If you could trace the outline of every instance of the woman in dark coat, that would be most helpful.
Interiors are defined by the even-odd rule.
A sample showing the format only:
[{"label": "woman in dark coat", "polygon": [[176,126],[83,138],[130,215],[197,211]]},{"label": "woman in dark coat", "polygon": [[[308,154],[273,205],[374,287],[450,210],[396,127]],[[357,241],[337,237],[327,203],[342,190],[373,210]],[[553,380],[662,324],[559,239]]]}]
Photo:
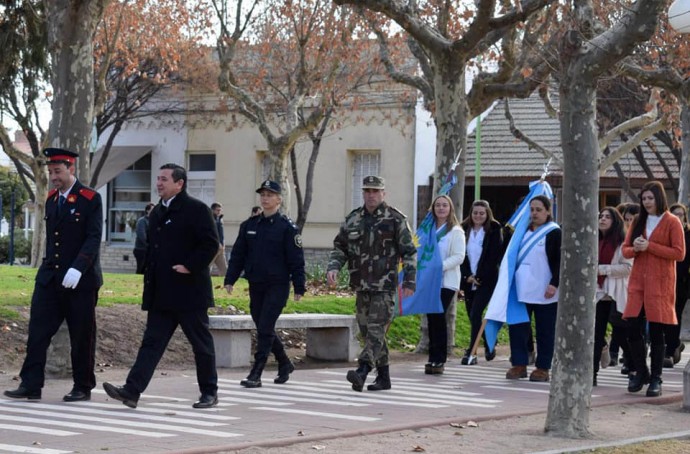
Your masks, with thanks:
[{"label": "woman in dark coat", "polygon": [[672,214],[679,218],[683,226],[686,249],[684,260],[676,262],[676,300],[675,304],[676,314],[678,321],[678,325],[666,325],[665,337],[666,343],[666,350],[663,367],[671,368],[680,361],[682,351],[686,348],[680,339],[682,316],[689,294],[688,290],[690,273],[690,253],[687,246],[690,242],[690,227],[688,223],[687,208],[683,205],[679,203],[674,203],[669,208]]},{"label": "woman in dark coat", "polygon": [[[462,286],[465,297],[465,305],[471,326],[471,333],[469,345],[461,361],[462,365],[477,364],[476,356],[470,360],[471,351],[481,328],[483,314],[491,297],[498,278],[498,272],[504,249],[503,244],[503,237],[501,224],[494,219],[492,211],[488,202],[483,200],[477,200],[472,204],[470,214],[462,223],[467,243],[465,260],[461,266]],[[495,351],[491,352],[485,348],[485,359],[490,362],[495,356]]]}]

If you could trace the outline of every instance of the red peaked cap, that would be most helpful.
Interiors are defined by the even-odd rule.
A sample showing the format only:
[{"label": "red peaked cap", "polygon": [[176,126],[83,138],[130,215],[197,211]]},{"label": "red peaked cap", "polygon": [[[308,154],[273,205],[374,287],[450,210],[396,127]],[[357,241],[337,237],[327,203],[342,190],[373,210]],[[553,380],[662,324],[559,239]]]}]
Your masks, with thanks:
[{"label": "red peaked cap", "polygon": [[57,163],[64,162],[72,164],[76,163],[76,159],[79,155],[76,153],[65,149],[57,148],[47,148],[43,150],[44,155],[48,158],[48,163]]}]

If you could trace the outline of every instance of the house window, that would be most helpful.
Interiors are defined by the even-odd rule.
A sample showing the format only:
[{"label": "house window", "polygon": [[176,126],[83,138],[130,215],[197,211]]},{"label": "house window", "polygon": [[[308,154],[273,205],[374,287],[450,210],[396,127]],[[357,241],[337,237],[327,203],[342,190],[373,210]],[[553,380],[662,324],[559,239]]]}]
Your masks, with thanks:
[{"label": "house window", "polygon": [[188,166],[188,172],[187,192],[192,196],[202,201],[210,206],[215,200],[216,159],[216,155],[212,152],[190,151],[187,156]]},{"label": "house window", "polygon": [[361,187],[364,177],[371,175],[379,175],[380,165],[380,155],[378,151],[371,151],[369,152],[358,152],[353,155],[352,160],[352,192],[351,197],[352,209],[356,208],[363,205],[363,200]]},{"label": "house window", "polygon": [[144,215],[144,208],[151,200],[151,153],[148,153],[118,175],[109,185],[109,196],[108,237],[111,242],[134,242],[135,226],[137,220]]}]

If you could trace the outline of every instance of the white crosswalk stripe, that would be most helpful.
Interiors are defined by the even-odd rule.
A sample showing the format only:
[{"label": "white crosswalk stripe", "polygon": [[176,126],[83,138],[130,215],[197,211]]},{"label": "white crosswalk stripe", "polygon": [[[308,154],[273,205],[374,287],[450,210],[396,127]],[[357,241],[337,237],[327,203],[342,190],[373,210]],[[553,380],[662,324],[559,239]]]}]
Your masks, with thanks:
[{"label": "white crosswalk stripe", "polygon": [[37,426],[36,426],[5,424],[0,424],[0,430],[10,430],[35,434],[58,436],[67,436],[80,435],[80,433],[78,432],[67,431],[55,429],[49,429]]},{"label": "white crosswalk stripe", "polygon": [[4,444],[0,444],[0,451],[5,451],[17,454],[19,453],[38,454],[68,454],[74,451],[68,451],[53,449],[31,447],[27,447],[15,445]]},{"label": "white crosswalk stripe", "polygon": [[359,421],[371,422],[380,420],[380,418],[368,417],[352,415],[348,415],[304,410],[282,408],[262,407],[252,407],[253,410],[259,410],[295,414],[323,417]]}]

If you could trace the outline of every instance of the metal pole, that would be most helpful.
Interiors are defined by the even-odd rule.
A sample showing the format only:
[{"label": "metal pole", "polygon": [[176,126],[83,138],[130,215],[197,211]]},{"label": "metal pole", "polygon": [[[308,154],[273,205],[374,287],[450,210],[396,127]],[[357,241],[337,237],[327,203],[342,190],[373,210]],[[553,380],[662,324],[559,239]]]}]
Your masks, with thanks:
[{"label": "metal pole", "polygon": [[15,213],[15,188],[13,183],[12,187],[10,208],[11,206],[9,232],[10,236],[9,249],[8,253],[9,263],[11,267],[14,263],[14,235]]},{"label": "metal pole", "polygon": [[478,201],[481,197],[481,115],[476,117],[475,140],[475,184],[474,199]]}]

